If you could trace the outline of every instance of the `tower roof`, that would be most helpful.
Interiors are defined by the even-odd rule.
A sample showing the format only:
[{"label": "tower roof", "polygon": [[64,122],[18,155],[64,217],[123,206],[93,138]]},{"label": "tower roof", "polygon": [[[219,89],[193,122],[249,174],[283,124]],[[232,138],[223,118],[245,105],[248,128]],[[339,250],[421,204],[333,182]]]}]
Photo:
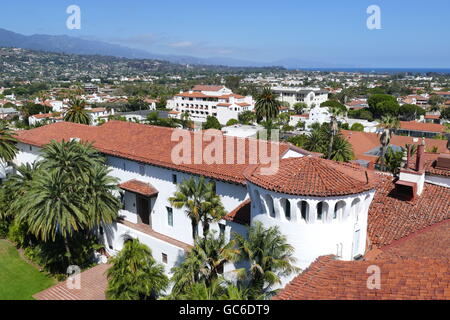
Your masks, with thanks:
[{"label": "tower roof", "polygon": [[347,163],[339,163],[334,161],[313,157],[304,157],[300,158],[292,158],[280,160],[279,169],[274,171],[274,174],[266,175],[262,174],[261,170],[265,166],[255,166],[244,174],[248,181],[263,188],[271,191],[293,195],[325,197],[326,196],[340,196],[360,193],[374,189],[376,178],[374,174],[361,166]]}]

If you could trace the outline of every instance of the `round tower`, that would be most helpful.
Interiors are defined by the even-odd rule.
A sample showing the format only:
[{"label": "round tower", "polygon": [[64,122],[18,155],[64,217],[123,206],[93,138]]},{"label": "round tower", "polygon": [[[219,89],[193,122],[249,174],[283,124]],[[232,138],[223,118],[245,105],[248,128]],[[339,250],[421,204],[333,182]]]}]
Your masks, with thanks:
[{"label": "round tower", "polygon": [[345,163],[341,163],[314,157],[287,158],[280,161],[279,168],[270,175],[266,175],[268,170],[261,170],[263,166],[254,167],[246,172],[247,183],[252,204],[251,212],[252,222],[259,221],[266,227],[278,226],[282,234],[286,236],[288,241],[295,249],[295,257],[299,268],[305,268],[320,256],[332,254],[344,260],[352,260],[359,257],[365,253],[367,233],[368,210],[375,194],[374,186],[376,181],[375,174],[357,165]]}]

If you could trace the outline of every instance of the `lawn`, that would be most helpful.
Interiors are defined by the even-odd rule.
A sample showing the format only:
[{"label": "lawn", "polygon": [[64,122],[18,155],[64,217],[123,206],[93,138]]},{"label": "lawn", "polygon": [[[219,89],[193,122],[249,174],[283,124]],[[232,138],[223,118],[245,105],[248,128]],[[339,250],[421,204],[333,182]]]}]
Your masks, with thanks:
[{"label": "lawn", "polygon": [[21,258],[16,248],[6,241],[0,240],[0,300],[33,300],[32,295],[48,288],[56,283],[56,280],[44,274]]}]

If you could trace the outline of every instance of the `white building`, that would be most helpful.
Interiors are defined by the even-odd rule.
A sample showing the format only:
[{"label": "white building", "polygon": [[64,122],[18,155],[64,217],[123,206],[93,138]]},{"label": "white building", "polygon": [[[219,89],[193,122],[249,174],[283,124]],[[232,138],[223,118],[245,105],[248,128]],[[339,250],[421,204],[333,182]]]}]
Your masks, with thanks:
[{"label": "white building", "polygon": [[238,119],[239,114],[246,111],[252,111],[254,108],[254,102],[251,96],[246,97],[235,94],[229,89],[223,86],[195,86],[190,92],[182,92],[167,102],[167,108],[171,110],[171,117],[181,118],[181,114],[188,113],[192,121],[206,122],[208,116],[215,116],[223,126],[231,119]]},{"label": "white building", "polygon": [[[77,138],[83,141],[89,141],[104,154],[113,176],[119,178],[123,208],[120,212],[123,220],[101,229],[108,252],[114,254],[121,250],[126,238],[136,238],[151,248],[156,260],[164,264],[168,274],[172,267],[179,264],[193,244],[191,220],[186,216],[184,209],[173,208],[168,200],[175,192],[179,183],[188,178],[203,176],[214,183],[228,214],[221,222],[212,225],[211,229],[223,234],[229,240],[235,232],[245,236],[249,225],[261,220],[265,227],[278,226],[295,250],[296,264],[301,268],[305,268],[319,256],[336,253],[342,260],[351,260],[364,254],[367,234],[367,211],[375,193],[373,174],[355,165],[338,163],[314,157],[311,153],[287,144],[229,137],[221,141],[225,150],[220,163],[193,162],[198,156],[207,152],[209,145],[203,142],[200,152],[195,149],[191,156],[192,164],[175,164],[172,152],[181,140],[173,139],[174,133],[184,135],[194,140],[197,136],[192,132],[119,121],[111,121],[101,126],[95,127],[63,122],[31,130],[18,132],[19,153],[15,161],[16,165],[31,163],[39,159],[41,148],[52,140],[61,141]],[[273,153],[272,164],[279,162],[279,170],[275,166],[267,172],[267,166],[250,166],[252,146],[269,147]],[[218,139],[223,137],[219,131],[206,132]],[[225,272],[234,270],[237,266],[226,265]],[[229,151],[235,160],[230,163]],[[202,235],[201,226],[198,233]]]},{"label": "white building", "polygon": [[271,89],[279,96],[278,99],[283,102],[287,102],[293,107],[297,103],[305,103],[309,108],[313,108],[315,106],[320,106],[322,103],[327,101],[329,95],[328,91],[317,88],[290,87],[285,87],[275,86]]}]

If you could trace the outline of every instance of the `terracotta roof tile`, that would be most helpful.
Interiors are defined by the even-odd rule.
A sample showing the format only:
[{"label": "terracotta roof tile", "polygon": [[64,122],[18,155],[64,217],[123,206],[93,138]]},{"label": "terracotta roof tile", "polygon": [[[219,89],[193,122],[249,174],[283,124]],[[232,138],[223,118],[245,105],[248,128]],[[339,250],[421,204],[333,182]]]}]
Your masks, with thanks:
[{"label": "terracotta roof tile", "polygon": [[[222,164],[208,164],[202,160],[199,165],[194,162],[196,154],[192,151],[191,158],[191,164],[177,164],[172,161],[172,151],[179,141],[172,141],[172,134],[175,129],[118,121],[111,121],[97,127],[64,122],[57,123],[26,131],[19,131],[17,137],[18,141],[40,147],[49,143],[53,140],[60,141],[68,141],[72,138],[79,138],[83,141],[92,142],[95,148],[106,154],[179,171],[205,176],[211,178],[239,184],[245,184],[244,171],[250,162],[250,141],[256,140],[231,137],[223,140],[225,151],[227,139],[231,139],[234,146],[234,153],[233,164],[227,164],[227,152],[224,152]],[[281,156],[291,149],[290,144],[280,143],[264,142],[279,148]],[[192,150],[194,150],[194,132],[186,131],[191,136]],[[203,151],[207,147],[208,143],[202,143]]]},{"label": "terracotta roof tile", "polygon": [[119,188],[135,193],[149,197],[155,196],[160,192],[155,188],[151,185],[151,184],[136,180],[131,180],[126,182],[119,185]]},{"label": "terracotta roof tile", "polygon": [[442,125],[438,124],[426,123],[422,123],[414,121],[410,121],[406,122],[401,120],[400,124],[400,128],[403,130],[417,131],[430,132],[442,133],[445,132],[445,127]]},{"label": "terracotta roof tile", "polygon": [[390,244],[415,232],[439,222],[450,219],[450,189],[426,183],[423,192],[421,196],[412,201],[403,201],[395,192],[395,186],[393,178],[389,176],[383,176],[377,187],[377,192],[369,210],[368,231],[368,235],[371,243],[374,248],[379,248]]},{"label": "terracotta roof tile", "polygon": [[300,158],[281,159],[278,171],[270,175],[264,175],[260,172],[263,166],[250,168],[245,174],[247,180],[265,189],[287,194],[309,196],[330,196],[356,194],[374,189],[375,183],[377,179],[375,175],[358,165],[340,163],[315,157],[304,157]]},{"label": "terracotta roof tile", "polygon": [[252,200],[248,199],[242,203],[235,209],[228,214],[225,218],[225,220],[245,225],[250,225],[251,219],[251,201]]}]

